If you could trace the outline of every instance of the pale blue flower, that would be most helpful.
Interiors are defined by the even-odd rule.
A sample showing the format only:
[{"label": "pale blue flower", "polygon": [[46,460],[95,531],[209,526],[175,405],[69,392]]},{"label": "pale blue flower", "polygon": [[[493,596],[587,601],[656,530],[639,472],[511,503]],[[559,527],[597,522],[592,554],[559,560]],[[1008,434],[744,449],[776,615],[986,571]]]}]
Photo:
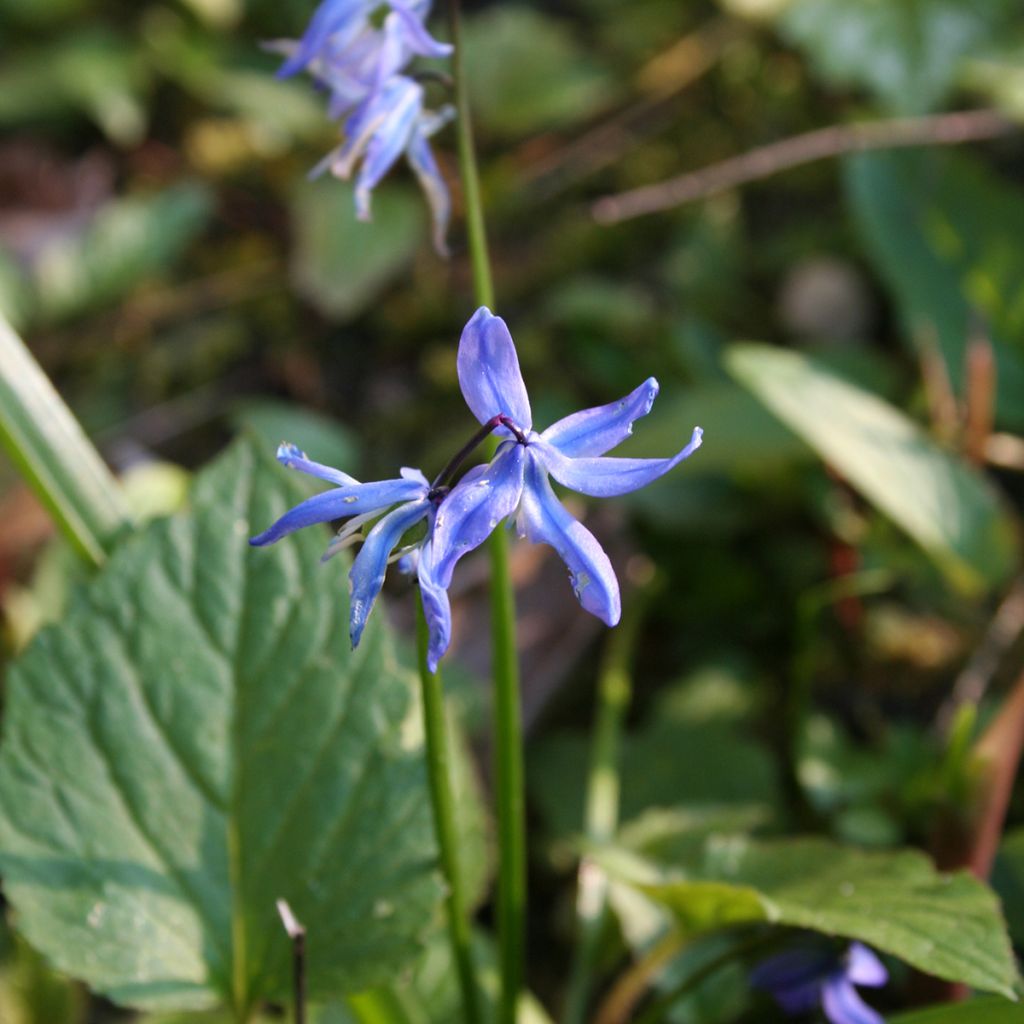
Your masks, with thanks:
[{"label": "pale blue flower", "polygon": [[827,1018],[834,1024],[884,1024],[883,1018],[860,998],[855,986],[880,987],[888,981],[888,973],[872,950],[854,941],[844,955],[826,948],[804,948],[789,950],[769,958],[756,966],[751,973],[751,982],[755,987],[770,992],[783,1010],[792,1015],[806,1013],[820,1004]]},{"label": "pale blue flower", "polygon": [[502,520],[515,515],[521,536],[553,546],[568,567],[574,592],[584,608],[611,626],[617,623],[621,615],[619,585],[607,556],[593,535],[567,511],[555,495],[548,476],[577,492],[602,497],[628,493],[656,480],[700,447],[702,431],[696,426],[689,441],[676,455],[665,459],[608,458],[603,456],[632,433],[632,422],[648,413],[658,392],[658,382],[651,377],[620,401],[568,415],[541,433],[534,432],[529,401],[512,338],[504,321],[482,306],[463,330],[458,353],[458,373],[464,399],[481,424],[501,417],[498,433],[505,437],[492,463],[466,475],[438,510],[434,530],[436,580],[447,587],[458,558],[481,543]]},{"label": "pale blue flower", "polygon": [[[447,592],[435,582],[435,549],[431,536],[436,509],[448,490],[434,489],[419,470],[403,468],[399,478],[363,484],[339,470],[312,461],[294,445],[282,444],[276,456],[283,464],[334,484],[334,488],[301,502],[248,543],[256,547],[271,544],[303,527],[343,519],[349,520],[330,543],[323,557],[324,561],[361,538],[363,544],[350,569],[350,636],[353,647],[358,645],[370,613],[382,587],[388,565],[404,535],[424,521],[428,532],[420,542],[417,575],[430,634],[429,657],[432,672],[448,646],[452,627]],[[361,528],[377,519],[363,539]]]}]

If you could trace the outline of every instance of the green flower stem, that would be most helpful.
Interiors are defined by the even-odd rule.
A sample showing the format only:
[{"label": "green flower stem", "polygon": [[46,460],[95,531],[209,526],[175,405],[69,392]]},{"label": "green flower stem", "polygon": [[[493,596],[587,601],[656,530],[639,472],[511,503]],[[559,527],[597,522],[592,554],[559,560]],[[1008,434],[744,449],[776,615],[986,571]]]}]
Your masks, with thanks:
[{"label": "green flower stem", "polygon": [[[525,805],[519,671],[516,642],[514,594],[509,570],[507,534],[499,528],[490,536],[492,641],[494,688],[494,718],[495,780],[499,853],[497,907],[501,987],[497,1018],[498,1024],[514,1024],[523,975],[526,890]],[[493,310],[495,302],[478,170],[476,160],[462,44],[459,0],[449,0],[450,31],[455,50],[453,60],[458,146],[468,240],[476,302]],[[496,444],[491,440],[491,455]]]},{"label": "green flower stem", "polygon": [[446,885],[447,920],[453,959],[457,969],[466,1024],[480,1024],[480,1008],[472,956],[470,927],[464,885],[464,876],[461,870],[451,782],[451,759],[442,683],[440,673],[431,673],[427,665],[429,633],[421,603],[417,599],[417,640],[429,782],[435,827],[440,853],[440,862]]},{"label": "green flower stem", "polygon": [[82,558],[97,568],[104,562],[111,539],[131,520],[121,498],[119,485],[33,356],[4,318],[0,314],[0,443],[63,533]]},{"label": "green flower stem", "polygon": [[[634,596],[619,627],[611,633],[598,683],[598,698],[591,751],[584,816],[584,832],[588,848],[599,847],[611,841],[618,825],[620,784],[619,779],[622,726],[632,697],[631,661],[639,626],[653,587],[648,586]],[[587,1018],[587,1009],[600,942],[607,915],[608,875],[585,853],[578,872],[577,911],[577,939],[563,1018],[565,1024],[582,1024]]]}]

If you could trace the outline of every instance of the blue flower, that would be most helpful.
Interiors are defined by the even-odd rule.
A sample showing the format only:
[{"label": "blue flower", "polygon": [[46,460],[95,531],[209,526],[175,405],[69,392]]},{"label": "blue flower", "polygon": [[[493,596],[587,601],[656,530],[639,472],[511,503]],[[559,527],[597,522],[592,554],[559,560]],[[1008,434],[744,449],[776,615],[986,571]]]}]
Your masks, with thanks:
[{"label": "blue flower", "polygon": [[350,636],[353,647],[358,645],[370,613],[383,584],[392,553],[407,532],[423,521],[427,524],[426,538],[421,541],[417,569],[423,605],[430,631],[429,656],[431,671],[436,671],[437,663],[449,645],[452,618],[446,590],[435,582],[435,547],[431,540],[435,511],[445,492],[435,492],[420,470],[403,468],[399,478],[363,484],[339,470],[312,461],[294,445],[282,444],[276,456],[283,464],[334,484],[335,488],[302,501],[262,533],[248,541],[253,546],[269,545],[305,526],[347,518],[349,522],[338,532],[323,556],[324,561],[361,538],[361,527],[376,519],[350,569]]},{"label": "blue flower", "polygon": [[858,985],[876,987],[884,985],[888,979],[887,971],[876,955],[864,945],[854,941],[844,955],[838,956],[833,950],[804,948],[783,952],[760,963],[751,973],[751,982],[756,987],[770,992],[784,1011],[793,1015],[807,1012],[820,1004],[827,1018],[834,1024],[884,1024],[882,1016],[862,1001],[854,986]]},{"label": "blue flower", "polygon": [[603,455],[631,435],[633,422],[648,413],[658,392],[658,382],[651,377],[620,401],[574,413],[538,434],[533,430],[530,405],[512,338],[504,321],[482,306],[465,326],[458,350],[458,371],[463,397],[481,424],[501,416],[500,436],[504,436],[493,462],[466,475],[438,509],[433,534],[436,551],[434,572],[439,585],[448,586],[456,562],[464,553],[479,545],[502,520],[515,514],[521,536],[553,546],[569,569],[573,589],[582,606],[611,626],[618,622],[621,612],[618,582],[608,558],[592,534],[565,509],[555,496],[548,476],[575,491],[600,497],[623,494],[645,486],[670,470],[700,447],[702,430],[696,427],[688,444],[672,457],[664,459],[607,458]]},{"label": "blue flower", "polygon": [[[270,44],[270,48],[288,56],[278,75],[287,76],[305,68],[330,94],[329,115],[337,120],[345,116],[344,142],[316,167],[314,176],[328,168],[338,177],[348,180],[361,162],[355,193],[357,217],[369,220],[371,192],[403,152],[424,190],[432,213],[434,245],[443,256],[446,252],[445,236],[450,210],[449,194],[427,140],[455,115],[450,106],[435,112],[425,109],[423,85],[401,73],[414,56],[441,58],[451,55],[452,45],[435,40],[423,26],[430,0],[325,0],[315,13],[303,38],[297,42],[285,40]],[[377,7],[390,9],[379,28],[372,19]]]}]

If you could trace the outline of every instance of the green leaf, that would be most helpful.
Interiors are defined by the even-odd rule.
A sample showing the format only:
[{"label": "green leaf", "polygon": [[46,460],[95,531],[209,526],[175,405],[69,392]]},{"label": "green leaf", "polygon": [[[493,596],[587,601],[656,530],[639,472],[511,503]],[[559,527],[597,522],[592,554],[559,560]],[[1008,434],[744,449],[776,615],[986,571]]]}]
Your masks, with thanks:
[{"label": "green leaf", "polygon": [[372,224],[357,221],[351,186],[328,176],[315,182],[302,182],[293,193],[292,210],[296,238],[291,260],[291,275],[297,291],[326,317],[349,319],[370,305],[409,263],[422,242],[426,215],[423,198],[412,190],[389,182],[374,191]]},{"label": "green leaf", "polygon": [[204,228],[212,207],[211,193],[201,183],[185,181],[156,194],[115,200],[105,205],[82,234],[57,237],[44,246],[32,265],[32,279],[37,295],[37,315],[44,321],[63,320],[114,301],[147,278],[168,270]]},{"label": "green leaf", "polygon": [[719,834],[710,837],[699,853],[648,876],[654,862],[618,865],[617,873],[645,895],[668,908],[685,932],[699,932],[747,922],[763,922],[812,930],[828,935],[858,940],[940,978],[1011,996],[1019,975],[996,897],[985,885],[967,873],[938,874],[927,857],[915,851],[867,852],[815,838],[762,842]]},{"label": "green leaf", "polygon": [[0,315],[0,443],[81,556],[96,565],[101,564],[111,539],[128,521],[117,483],[75,419],[23,342]]},{"label": "green leaf", "polygon": [[595,114],[612,96],[612,84],[608,76],[578,42],[572,27],[542,12],[520,5],[499,5],[468,20],[465,29],[465,55],[474,111],[490,132],[503,137],[516,137],[551,128],[578,123]]},{"label": "green leaf", "polygon": [[998,367],[996,408],[999,421],[1012,428],[1024,428],[1024,311],[1024,255],[1018,242],[1024,233],[1024,213],[1019,192],[964,154],[944,153],[863,154],[845,161],[846,183],[858,224],[875,263],[897,297],[908,340],[925,331],[939,346],[954,386],[963,391],[965,348],[975,329],[973,321],[980,319],[993,344]]},{"label": "green leaf", "polygon": [[811,359],[795,352],[754,344],[735,346],[726,357],[729,370],[868,500],[900,526],[931,555],[955,584],[968,591],[998,584],[1013,570],[1017,548],[1013,525],[998,495],[985,478],[966,464],[938,447],[916,424],[888,403],[823,369]]},{"label": "green leaf", "polygon": [[1024,1005],[997,998],[981,998],[962,1003],[941,1005],[890,1018],[890,1024],[1024,1024]]},{"label": "green leaf", "polygon": [[1024,944],[1024,829],[1019,827],[1010,831],[1003,837],[993,869],[992,884],[1002,901],[1012,937],[1017,944]]},{"label": "green leaf", "polygon": [[960,0],[794,0],[784,14],[780,26],[783,35],[804,50],[827,82],[840,87],[865,86],[881,104],[894,113],[921,113],[939,106],[954,85],[965,58],[996,39],[1015,8],[1009,0],[977,0],[967,5]]},{"label": "green leaf", "polygon": [[230,1006],[238,1015],[288,991],[291,953],[273,903],[285,897],[308,929],[310,993],[326,998],[386,981],[412,961],[439,899],[430,813],[420,757],[405,726],[413,680],[400,665],[379,614],[356,652],[349,651],[344,565],[319,565],[323,537],[307,530],[269,549],[249,549],[246,538],[269,524],[302,496],[291,476],[250,442],[238,445],[196,479],[190,514],[152,524],[121,546],[99,578],[59,625],[43,631],[10,672],[0,765],[0,867],[23,934],[56,964],[121,1003],[162,1011]]}]

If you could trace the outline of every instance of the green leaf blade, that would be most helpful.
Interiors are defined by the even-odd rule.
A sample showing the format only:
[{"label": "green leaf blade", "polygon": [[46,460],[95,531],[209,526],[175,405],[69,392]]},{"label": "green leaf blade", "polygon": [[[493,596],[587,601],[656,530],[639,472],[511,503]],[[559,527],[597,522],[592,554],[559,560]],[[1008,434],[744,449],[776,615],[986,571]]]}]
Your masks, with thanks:
[{"label": "green leaf blade", "polygon": [[13,670],[0,773],[0,860],[22,929],[56,964],[122,1003],[162,1011],[230,1005],[239,1013],[288,990],[289,947],[273,905],[285,897],[310,931],[309,990],[326,998],[386,981],[415,957],[438,898],[431,825],[420,760],[405,745],[410,683],[382,626],[369,629],[357,653],[348,651],[346,586],[340,567],[319,565],[320,538],[308,532],[270,549],[250,550],[246,538],[294,504],[300,493],[279,466],[249,445],[240,445],[197,479],[190,515],[155,524],[121,548],[83,602],[58,627],[45,631]]},{"label": "green leaf blade", "polygon": [[1005,581],[1016,560],[1017,542],[1011,521],[996,491],[979,473],[939,447],[910,419],[876,396],[830,373],[800,353],[749,343],[733,347],[726,359],[730,372],[864,496],[930,553],[954,584],[970,592]]}]

